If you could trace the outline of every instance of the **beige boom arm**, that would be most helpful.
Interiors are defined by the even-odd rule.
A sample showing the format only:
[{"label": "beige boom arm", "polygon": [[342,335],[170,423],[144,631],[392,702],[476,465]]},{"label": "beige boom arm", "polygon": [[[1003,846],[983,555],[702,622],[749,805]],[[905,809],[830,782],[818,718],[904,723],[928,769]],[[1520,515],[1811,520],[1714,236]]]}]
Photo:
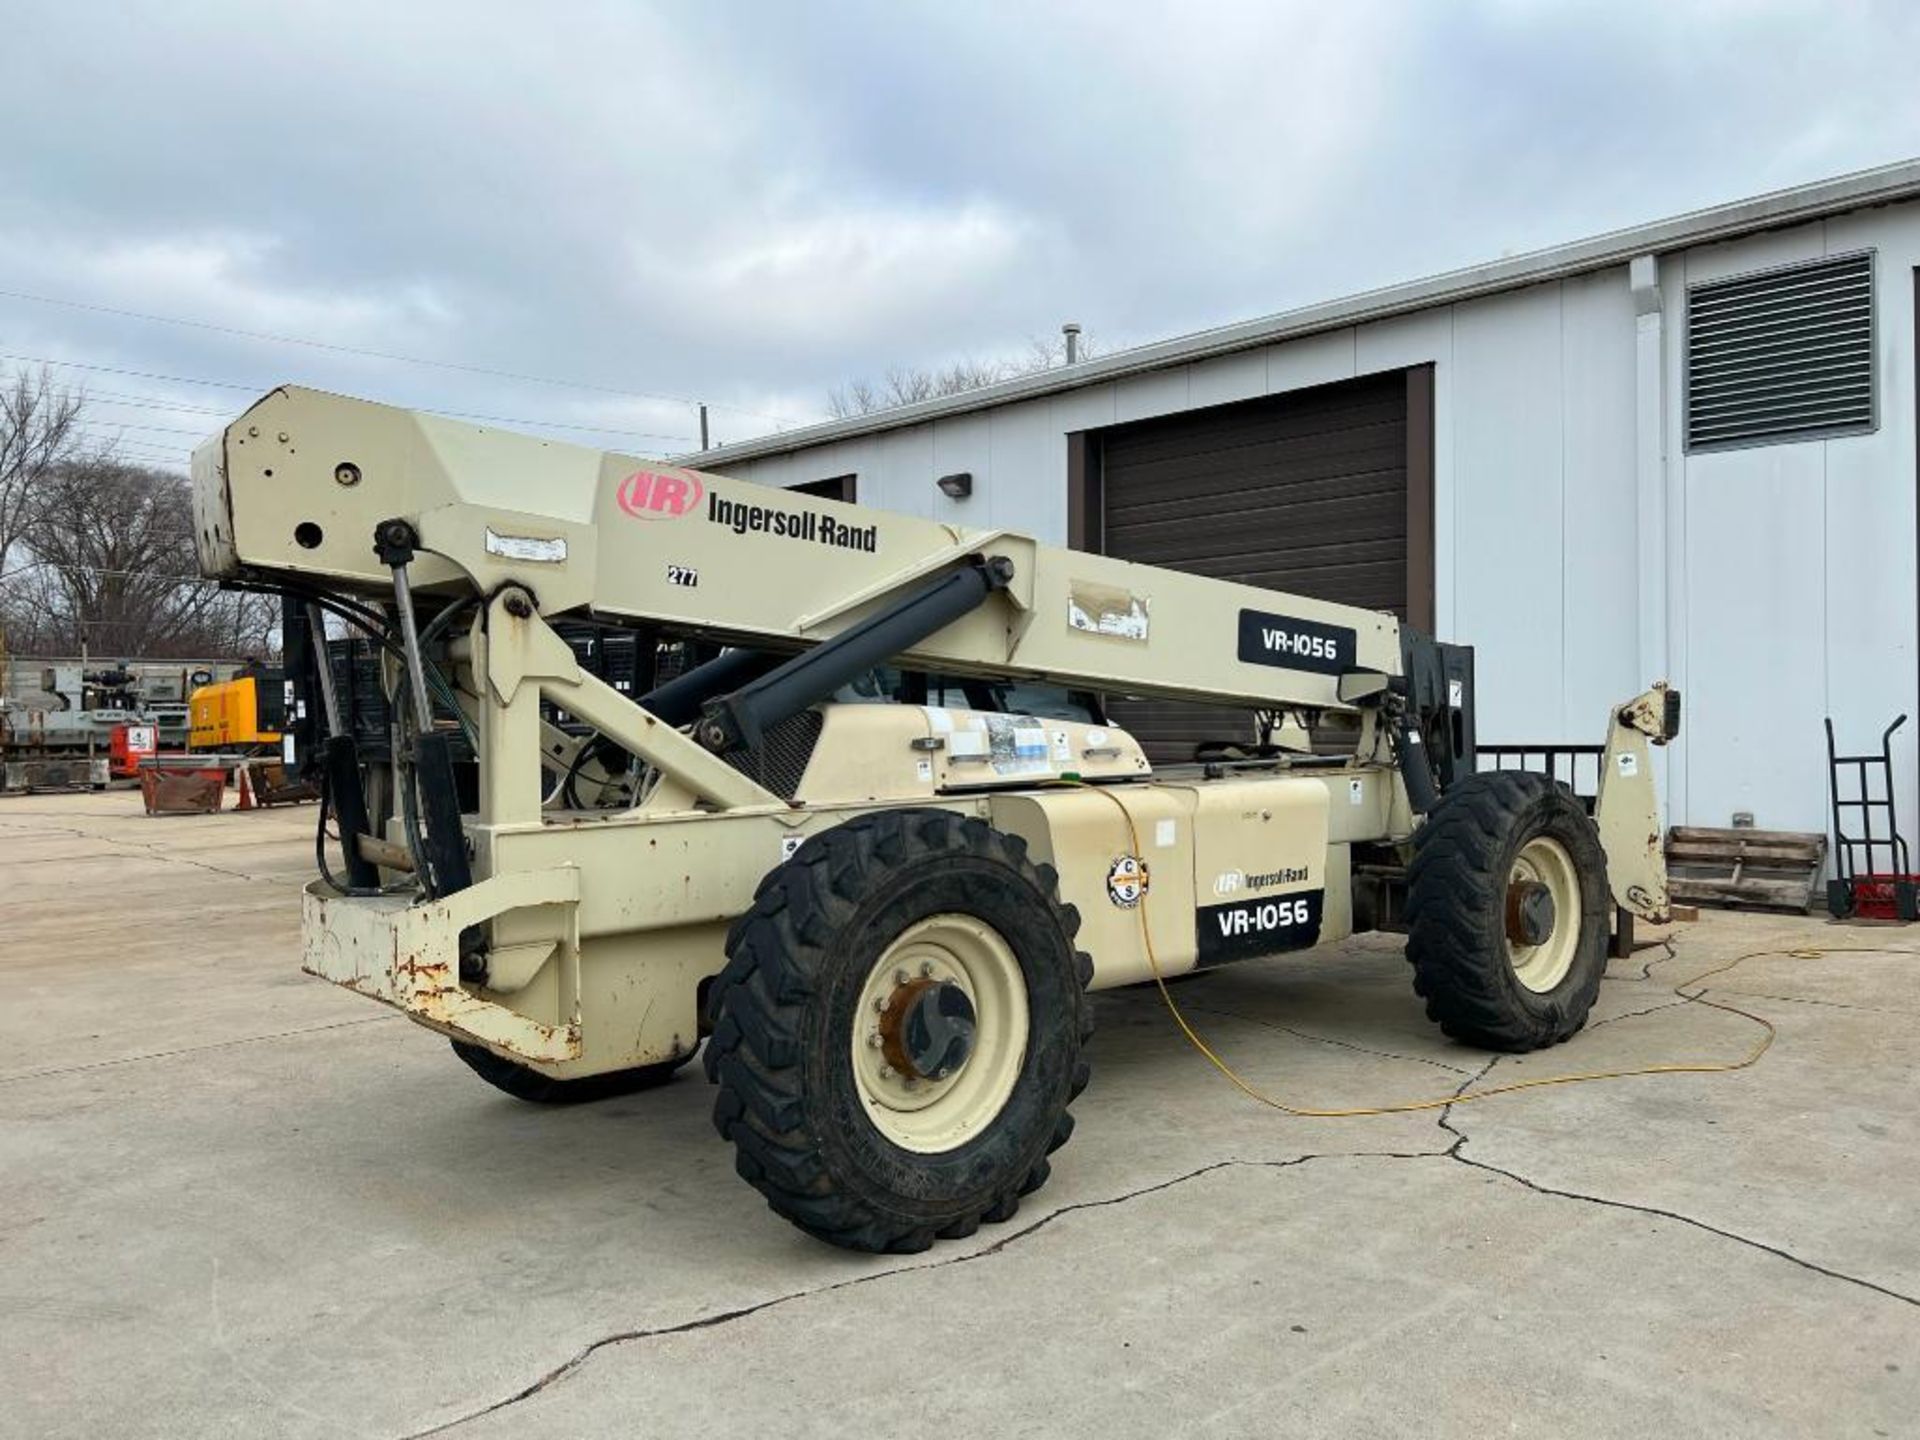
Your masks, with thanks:
[{"label": "beige boom arm", "polygon": [[913,584],[971,560],[1003,556],[1013,563],[1011,584],[907,653],[906,659],[950,672],[1037,679],[1116,692],[1272,708],[1352,709],[1335,689],[1341,672],[1401,673],[1400,629],[1394,616],[1050,547],[1009,531],[963,529],[290,386],[272,392],[194,454],[196,524],[203,571],[221,577],[308,577],[325,586],[389,594],[393,577],[373,552],[374,526],[393,517],[411,522],[425,551],[412,568],[417,591],[527,589],[543,616],[576,609],[674,626],[725,641],[793,649],[834,636]]},{"label": "beige boom arm", "polygon": [[1613,712],[1601,767],[1594,817],[1608,861],[1609,887],[1617,907],[1655,923],[1665,923],[1670,917],[1670,901],[1658,801],[1649,745],[1664,746],[1676,736],[1679,722],[1678,695],[1663,682]]}]

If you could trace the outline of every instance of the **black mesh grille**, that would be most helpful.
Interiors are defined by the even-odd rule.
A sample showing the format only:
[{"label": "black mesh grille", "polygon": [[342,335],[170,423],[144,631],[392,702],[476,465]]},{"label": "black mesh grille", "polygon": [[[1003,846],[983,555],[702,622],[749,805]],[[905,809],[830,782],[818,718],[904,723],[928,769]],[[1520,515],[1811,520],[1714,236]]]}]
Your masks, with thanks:
[{"label": "black mesh grille", "polygon": [[767,731],[760,745],[728,753],[723,757],[729,765],[784,799],[793,799],[821,732],[823,721],[818,711],[806,710],[781,722]]}]

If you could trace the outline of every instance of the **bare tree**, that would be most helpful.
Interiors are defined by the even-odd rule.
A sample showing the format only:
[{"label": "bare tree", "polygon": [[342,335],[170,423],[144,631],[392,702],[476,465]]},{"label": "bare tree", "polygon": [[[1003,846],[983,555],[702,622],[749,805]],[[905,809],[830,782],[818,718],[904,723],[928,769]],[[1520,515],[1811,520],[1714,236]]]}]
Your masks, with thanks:
[{"label": "bare tree", "polygon": [[[835,418],[846,418],[963,393],[1024,375],[1040,373],[1065,363],[1064,339],[1032,338],[1023,354],[1000,360],[982,361],[966,358],[937,369],[907,366],[892,366],[878,383],[864,377],[833,388],[828,395],[829,410]],[[1079,343],[1079,358],[1091,358],[1094,351],[1090,340],[1083,335]]]},{"label": "bare tree", "polygon": [[274,603],[265,597],[225,591],[198,577],[188,482],[176,474],[97,457],[63,463],[44,474],[35,488],[37,515],[28,542],[34,560],[3,595],[13,648],[72,654],[84,647],[94,655],[157,656],[263,655],[270,646],[276,616]]},{"label": "bare tree", "polygon": [[20,369],[0,391],[0,576],[6,575],[9,559],[34,528],[43,480],[48,472],[78,451],[83,396],[56,386],[43,366],[35,375]]}]

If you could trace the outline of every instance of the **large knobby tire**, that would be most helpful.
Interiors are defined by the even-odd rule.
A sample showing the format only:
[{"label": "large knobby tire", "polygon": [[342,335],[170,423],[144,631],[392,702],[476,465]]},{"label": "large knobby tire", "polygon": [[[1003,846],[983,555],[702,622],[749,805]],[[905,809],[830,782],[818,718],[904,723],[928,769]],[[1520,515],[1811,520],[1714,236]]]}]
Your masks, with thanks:
[{"label": "large knobby tire", "polygon": [[534,1104],[562,1105],[594,1102],[664,1085],[693,1058],[693,1051],[673,1060],[573,1079],[557,1079],[500,1056],[483,1047],[454,1039],[450,1043],[455,1054],[485,1081],[517,1099]]},{"label": "large knobby tire", "polygon": [[1606,967],[1608,890],[1604,852],[1592,821],[1570,791],[1543,775],[1521,772],[1488,772],[1468,777],[1449,789],[1414,836],[1414,857],[1408,871],[1409,958],[1428,1016],[1455,1040],[1497,1051],[1524,1052],[1563,1042],[1584,1025]]},{"label": "large knobby tire", "polygon": [[[706,1072],[719,1087],[713,1122],[736,1147],[736,1167],[782,1217],[828,1243],[868,1252],[912,1252],[1008,1218],[1048,1176],[1047,1156],[1071,1135],[1070,1103],[1089,1078],[1082,1049],[1091,1034],[1090,959],[1073,946],[1079,916],[1058,901],[1055,871],[1030,862],[1024,842],[976,820],[932,809],[903,809],[861,817],[814,836],[761,882],[752,907],[729,931],[726,965],[713,986]],[[952,1068],[929,1077],[890,1068],[904,1040],[883,1038],[881,1025],[950,990],[965,991],[973,1048]]]}]

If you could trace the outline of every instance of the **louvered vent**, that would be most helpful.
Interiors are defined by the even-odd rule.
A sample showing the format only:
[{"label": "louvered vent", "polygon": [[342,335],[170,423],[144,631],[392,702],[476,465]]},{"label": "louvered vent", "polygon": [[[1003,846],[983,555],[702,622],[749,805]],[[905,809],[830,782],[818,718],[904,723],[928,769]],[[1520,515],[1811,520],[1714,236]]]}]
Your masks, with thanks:
[{"label": "louvered vent", "polygon": [[1717,448],[1869,430],[1874,427],[1872,254],[1860,254],[1697,286],[1688,292],[1687,440],[1689,449]]}]

